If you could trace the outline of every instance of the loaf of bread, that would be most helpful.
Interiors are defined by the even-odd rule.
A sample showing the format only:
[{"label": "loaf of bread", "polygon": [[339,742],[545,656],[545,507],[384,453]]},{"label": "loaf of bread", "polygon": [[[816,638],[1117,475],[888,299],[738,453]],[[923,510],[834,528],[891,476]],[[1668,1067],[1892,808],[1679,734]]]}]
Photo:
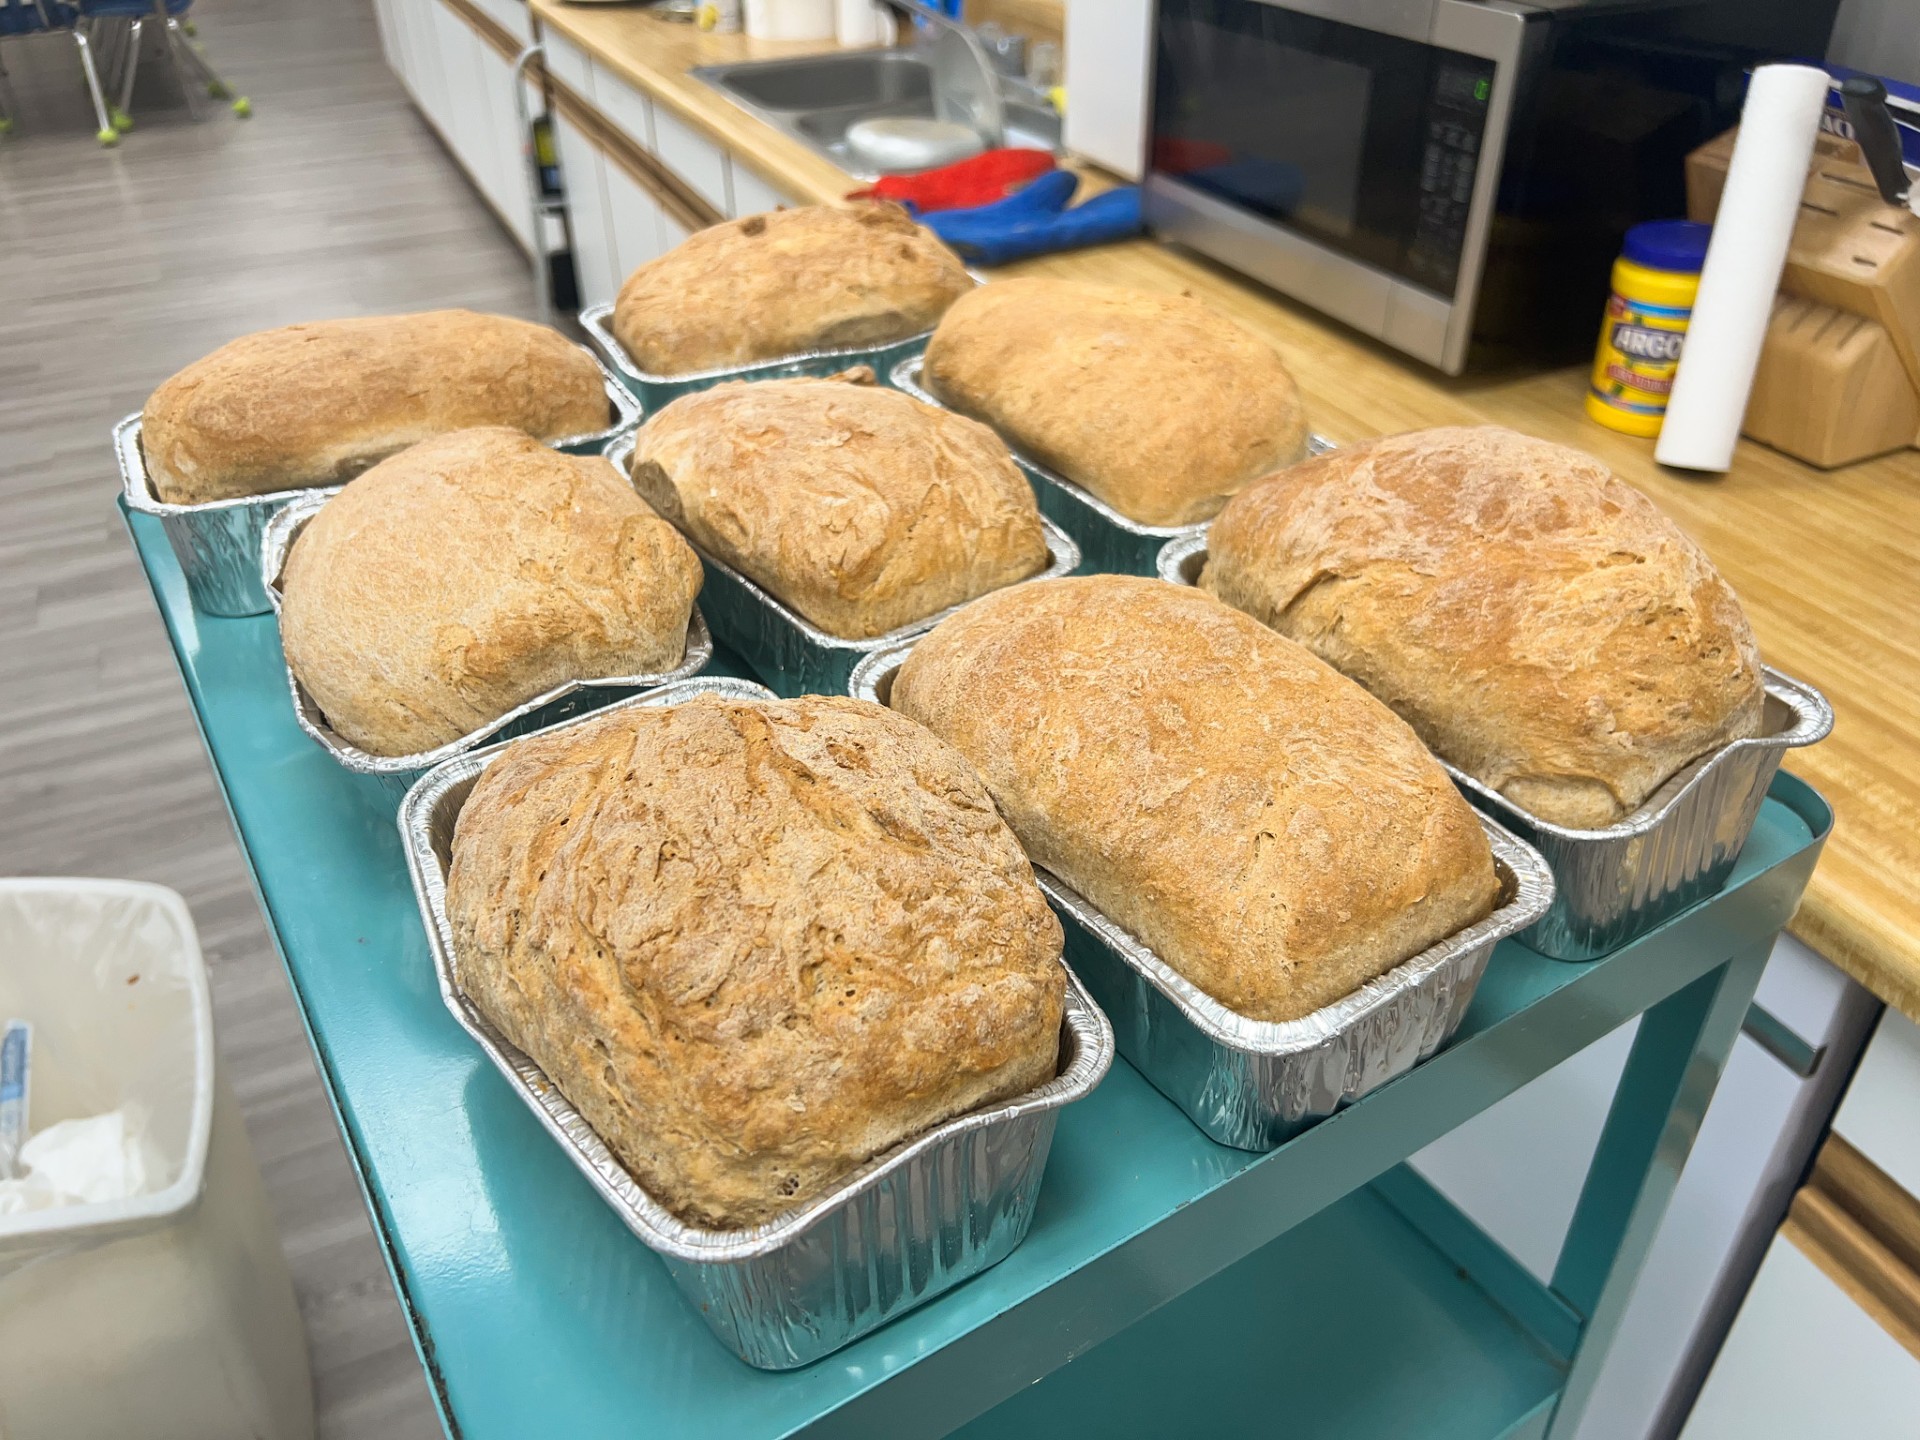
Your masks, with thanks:
[{"label": "loaf of bread", "polygon": [[988,428],[890,389],[838,379],[797,379],[722,385],[672,401],[639,432],[631,476],[641,495],[710,554],[745,575],[830,634],[851,638],[872,638],[1045,569],[1048,551],[1032,491],[1000,440]]},{"label": "loaf of bread", "polygon": [[613,334],[640,369],[657,375],[680,375],[828,348],[883,344],[926,332],[973,283],[959,259],[897,204],[863,204],[782,210],[725,222],[694,234],[670,252],[634,270],[617,295],[612,322]]},{"label": "loaf of bread", "polygon": [[926,351],[922,381],[943,403],[992,425],[1023,456],[1076,483],[1137,524],[1174,526],[1206,520],[1246,483],[1303,455],[1308,437],[1297,385],[1269,344],[1193,298],[1042,278],[997,281],[958,301],[940,323]]},{"label": "loaf of bread", "polygon": [[430,436],[472,426],[508,425],[550,441],[602,431],[611,421],[603,374],[587,351],[548,328],[505,317],[454,310],[316,322],[253,334],[231,342],[170,378],[152,394],[142,414],[141,445],[154,492],[164,503],[189,504],[340,483],[389,455]]},{"label": "loaf of bread", "polygon": [[942,623],[917,644],[893,681],[889,703],[954,745],[976,768],[1026,851],[1199,988],[1241,1015],[1262,1021],[1291,1021],[1319,1009],[1490,912],[1498,890],[1489,844],[1474,813],[1404,721],[1305,650],[1199,591],[1135,577],[1099,576],[1035,582],[980,599]]},{"label": "loaf of bread", "polygon": [[1235,499],[1211,527],[1204,588],[1308,647],[1398,711],[1436,753],[1540,819],[1575,828],[1603,827],[1636,810],[1670,775],[1710,749],[1758,732],[1764,700],[1758,647],[1738,599],[1697,546],[1643,496],[1586,453],[1496,427],[1421,430],[1344,448],[1270,476]]},{"label": "loaf of bread", "polygon": [[867,702],[815,696],[768,704],[704,698],[671,708],[629,708],[516,745],[482,774],[458,818],[447,895],[460,989],[553,1081],[651,1196],[686,1222],[723,1229],[760,1224],[827,1192],[865,1162],[957,1115],[1027,1091],[1055,1076],[1065,989],[1061,931],[1013,837],[963,759],[918,726]]},{"label": "loaf of bread", "polygon": [[701,569],[693,550],[630,489],[604,459],[559,454],[519,431],[490,427],[456,432],[418,444],[356,478],[303,526],[283,566],[280,626],[287,663],[342,739],[375,755],[411,755],[453,741],[569,680],[656,674],[680,664]]}]

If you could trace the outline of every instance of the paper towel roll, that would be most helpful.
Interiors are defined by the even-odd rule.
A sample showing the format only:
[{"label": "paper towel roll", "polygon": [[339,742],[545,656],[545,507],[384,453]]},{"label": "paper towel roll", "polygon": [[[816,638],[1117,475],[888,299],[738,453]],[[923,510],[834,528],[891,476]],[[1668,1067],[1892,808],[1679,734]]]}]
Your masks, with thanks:
[{"label": "paper towel roll", "polygon": [[1758,67],[1753,74],[1671,396],[1655,453],[1660,464],[1723,472],[1730,466],[1797,217],[1821,114],[1831,81],[1827,72],[1817,67],[1781,64]]}]

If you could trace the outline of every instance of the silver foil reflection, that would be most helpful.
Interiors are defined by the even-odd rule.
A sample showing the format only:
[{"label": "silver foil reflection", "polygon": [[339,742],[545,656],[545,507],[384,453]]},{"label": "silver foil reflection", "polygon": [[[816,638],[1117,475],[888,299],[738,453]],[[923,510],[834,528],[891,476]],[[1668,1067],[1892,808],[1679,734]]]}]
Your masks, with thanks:
[{"label": "silver foil reflection", "polygon": [[[1016,462],[1029,477],[1042,513],[1062,526],[1081,547],[1084,572],[1153,575],[1161,548],[1176,540],[1205,536],[1207,522],[1178,526],[1150,526],[1133,521],[1073,481],[1011,449]],[[888,376],[892,386],[931,404],[949,408],[922,384],[923,349],[898,361]],[[1315,434],[1308,439],[1307,455],[1318,455],[1334,448],[1333,442]]]},{"label": "silver foil reflection", "polygon": [[804,377],[826,377],[858,365],[869,365],[883,381],[900,358],[923,350],[933,331],[929,330],[887,344],[815,349],[767,360],[674,375],[662,375],[642,370],[611,331],[614,305],[607,303],[581,310],[578,322],[609,365],[650,414],[683,395],[700,391],[730,380],[754,381]]},{"label": "silver foil reflection", "polygon": [[[1815,743],[1831,732],[1832,709],[1817,690],[1766,667],[1762,733],[1716,749],[1673,775],[1636,813],[1602,829],[1576,830],[1535,817],[1478,780],[1441,759],[1456,784],[1477,804],[1538,850],[1552,870],[1557,885],[1553,906],[1519,938],[1529,947],[1559,960],[1585,961],[1613,952],[1722,887],[1737,861],[1786,750]],[[1162,550],[1158,570],[1163,580],[1196,586],[1208,556],[1205,533],[1171,542]]]},{"label": "silver foil reflection", "polygon": [[[697,602],[690,610],[685,647],[680,663],[663,672],[630,676],[586,677],[563,683],[511,709],[488,724],[433,749],[402,756],[377,756],[352,744],[333,730],[321,708],[287,665],[285,674],[296,720],[302,730],[348,772],[376,778],[396,800],[430,767],[493,740],[505,740],[556,726],[559,721],[600,709],[635,692],[696,676],[712,659],[713,643]],[[271,608],[277,615],[281,600],[280,579],[287,555],[300,531],[339,489],[299,493],[267,522],[256,566]]]},{"label": "silver foil reflection", "polygon": [[[1068,960],[1113,1024],[1120,1053],[1215,1142],[1247,1150],[1269,1150],[1432,1055],[1459,1026],[1497,942],[1536,921],[1550,905],[1554,883],[1543,859],[1492,821],[1481,816],[1501,885],[1493,913],[1310,1015],[1288,1022],[1258,1021],[1238,1014],[1191,983],[1058,878],[1037,870],[1042,888],[1065,924]],[[903,644],[869,658],[856,672],[849,693],[876,703],[889,703],[893,676],[912,648]]]},{"label": "silver foil reflection", "polygon": [[[865,1166],[836,1189],[798,1210],[751,1229],[713,1232],[683,1223],[646,1193],[537,1066],[502,1036],[457,987],[445,888],[455,824],[477,776],[509,746],[503,743],[437,766],[410,791],[399,810],[401,835],[445,1004],[587,1180],[632,1232],[659,1255],[682,1292],[720,1340],[751,1366],[779,1370],[801,1366],[832,1352],[1005,1258],[1028,1232],[1060,1108],[1089,1094],[1112,1064],[1114,1033],[1070,971],[1058,1075],[1025,1095],[951,1120]],[[671,705],[701,694],[764,700],[770,693],[751,682],[702,677],[615,705]]]},{"label": "silver foil reflection", "polygon": [[[187,505],[164,503],[153,490],[141,446],[141,416],[137,413],[124,418],[112,431],[127,509],[159,519],[182,569],[194,609],[213,616],[241,617],[265,614],[272,606],[262,586],[259,564],[263,534],[268,520],[295,497],[324,492],[310,487]],[[604,366],[599,365],[610,408],[611,423],[603,429],[551,442],[555,448],[578,454],[596,453],[614,436],[639,424],[641,407]]]},{"label": "silver foil reflection", "polygon": [[[748,577],[711,555],[683,531],[682,536],[700,557],[706,577],[700,600],[716,638],[746,661],[766,684],[782,695],[843,694],[855,665],[869,653],[926,631],[962,607],[956,605],[872,639],[854,639],[835,635],[818,627]],[[1042,516],[1050,563],[1029,581],[1071,574],[1080,563],[1080,551],[1063,530]],[[606,456],[625,479],[629,475],[637,431],[616,438],[607,446]]]}]

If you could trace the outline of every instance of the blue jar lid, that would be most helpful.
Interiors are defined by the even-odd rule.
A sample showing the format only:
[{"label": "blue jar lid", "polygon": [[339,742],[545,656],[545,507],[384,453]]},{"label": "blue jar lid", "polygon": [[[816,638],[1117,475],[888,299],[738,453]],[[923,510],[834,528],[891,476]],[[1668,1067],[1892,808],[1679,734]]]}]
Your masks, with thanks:
[{"label": "blue jar lid", "polygon": [[1712,227],[1706,224],[1685,220],[1661,220],[1638,224],[1627,230],[1622,251],[1624,258],[1649,268],[1678,272],[1700,271],[1704,262]]}]

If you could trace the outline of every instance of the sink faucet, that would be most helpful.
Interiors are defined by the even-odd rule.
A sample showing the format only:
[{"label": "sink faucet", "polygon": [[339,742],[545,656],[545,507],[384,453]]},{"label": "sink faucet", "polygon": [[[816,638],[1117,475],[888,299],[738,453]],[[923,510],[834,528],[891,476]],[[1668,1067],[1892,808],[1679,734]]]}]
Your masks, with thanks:
[{"label": "sink faucet", "polygon": [[922,0],[887,0],[891,4],[926,22],[934,34],[930,50],[935,112],[942,119],[957,121],[976,130],[990,147],[1004,143],[1005,117],[998,74],[978,36],[966,25]]}]

